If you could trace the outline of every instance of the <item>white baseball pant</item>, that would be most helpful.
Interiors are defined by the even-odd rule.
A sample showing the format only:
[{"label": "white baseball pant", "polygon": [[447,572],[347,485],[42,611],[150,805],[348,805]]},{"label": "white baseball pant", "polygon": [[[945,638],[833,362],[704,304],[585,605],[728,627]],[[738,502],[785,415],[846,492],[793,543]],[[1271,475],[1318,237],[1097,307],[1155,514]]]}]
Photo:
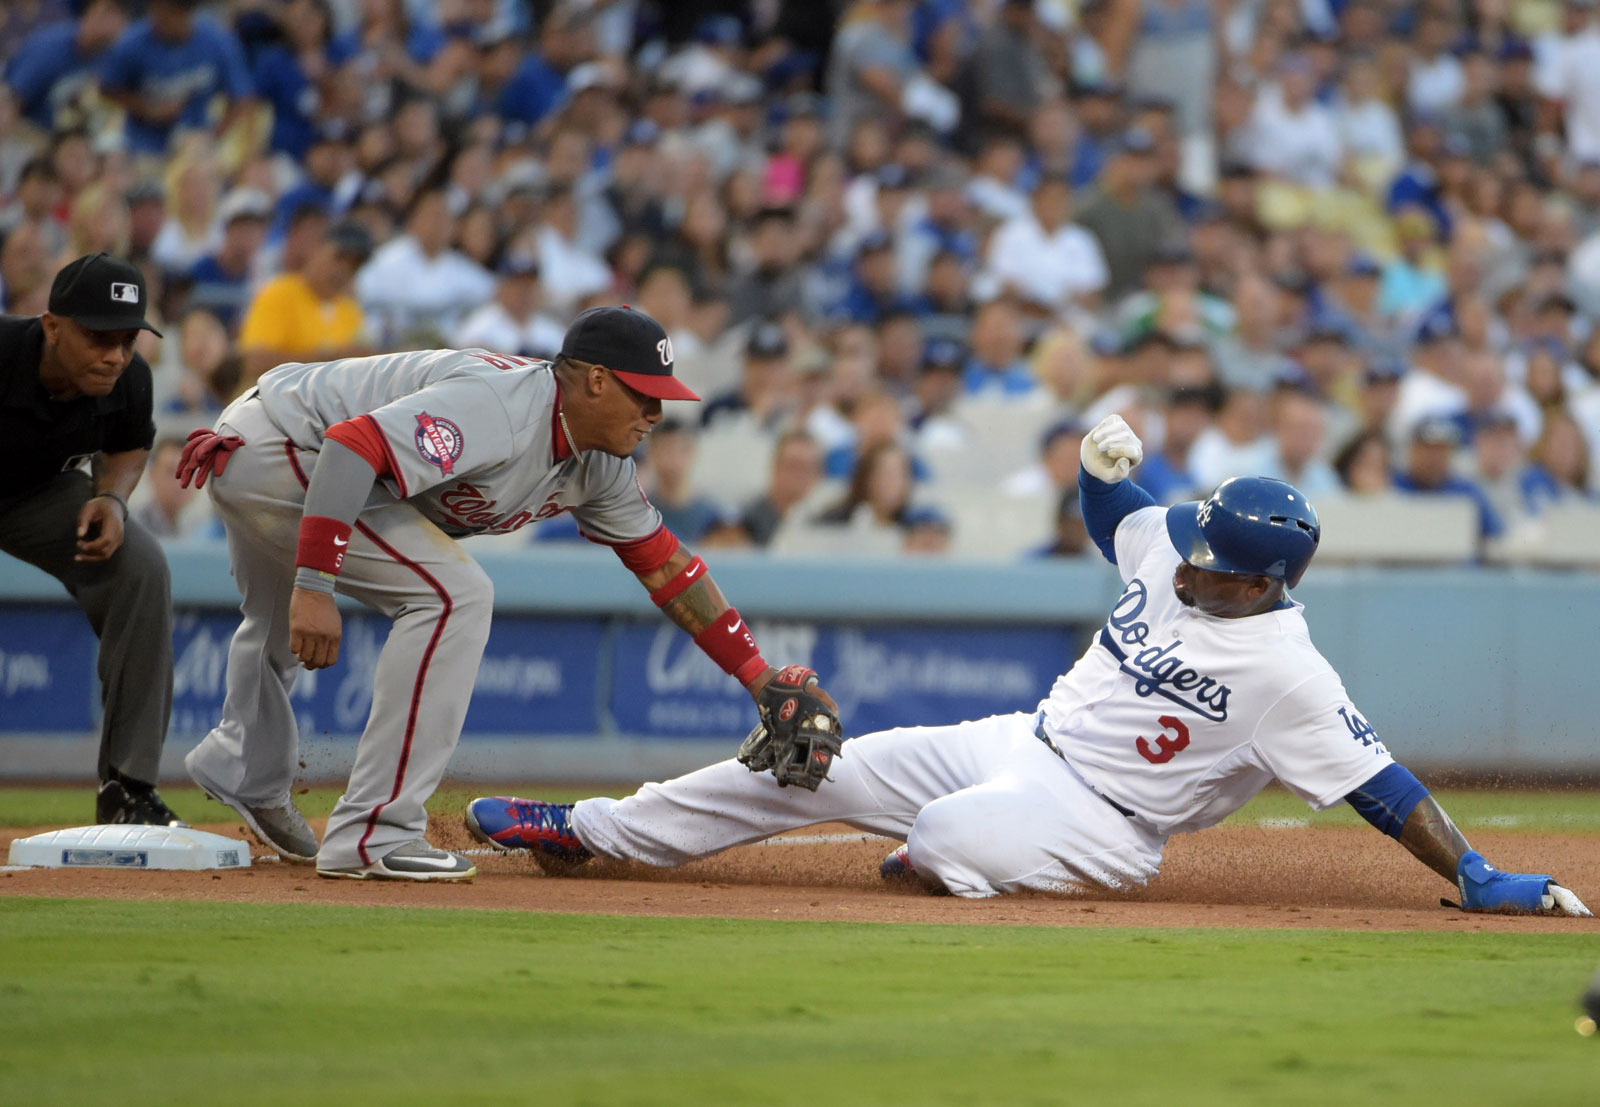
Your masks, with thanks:
[{"label": "white baseball pant", "polygon": [[590,798],[575,805],[572,824],[581,842],[598,855],[669,867],[799,827],[834,821],[906,841],[913,866],[961,897],[983,897],[1020,890],[1068,891],[1089,886],[1124,889],[1145,884],[1155,875],[1165,839],[1111,806],[1034,735],[1034,715],[1019,713],[940,727],[897,728],[847,740],[826,781],[815,793],[796,787],[780,788],[770,773],[753,773],[734,759],[661,783],[651,783],[625,799]]}]

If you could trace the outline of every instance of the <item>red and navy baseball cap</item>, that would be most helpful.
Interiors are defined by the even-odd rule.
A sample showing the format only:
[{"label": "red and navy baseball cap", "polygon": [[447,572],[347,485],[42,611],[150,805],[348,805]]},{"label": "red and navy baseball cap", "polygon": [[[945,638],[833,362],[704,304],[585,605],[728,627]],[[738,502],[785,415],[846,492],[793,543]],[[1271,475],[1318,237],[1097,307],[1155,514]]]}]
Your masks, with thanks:
[{"label": "red and navy baseball cap", "polygon": [[138,268],[129,261],[104,253],[79,257],[61,269],[54,278],[48,302],[48,310],[51,314],[66,317],[87,330],[100,332],[141,329],[162,336],[145,318],[147,295],[145,282]]},{"label": "red and navy baseball cap", "polygon": [[605,367],[630,387],[644,395],[665,400],[700,400],[699,396],[673,376],[674,360],[671,340],[659,323],[647,314],[625,305],[596,307],[586,310],[576,318],[565,333],[560,356]]}]

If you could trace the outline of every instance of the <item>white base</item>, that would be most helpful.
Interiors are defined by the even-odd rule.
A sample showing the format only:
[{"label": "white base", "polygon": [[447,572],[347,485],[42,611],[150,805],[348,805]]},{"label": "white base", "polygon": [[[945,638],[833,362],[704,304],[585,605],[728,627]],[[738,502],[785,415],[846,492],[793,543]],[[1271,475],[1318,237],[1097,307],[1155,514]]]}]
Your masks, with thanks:
[{"label": "white base", "polygon": [[101,825],[56,830],[11,842],[9,860],[11,866],[130,869],[201,870],[250,867],[250,852],[246,843],[215,834],[187,828],[138,825]]}]

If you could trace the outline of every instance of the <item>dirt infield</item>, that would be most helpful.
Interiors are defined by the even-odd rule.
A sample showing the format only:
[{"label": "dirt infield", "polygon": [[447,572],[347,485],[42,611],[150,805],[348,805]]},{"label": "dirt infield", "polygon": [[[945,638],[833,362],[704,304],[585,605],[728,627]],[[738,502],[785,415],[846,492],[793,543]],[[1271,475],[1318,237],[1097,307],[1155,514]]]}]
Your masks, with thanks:
[{"label": "dirt infield", "polygon": [[[882,884],[876,866],[892,844],[837,826],[821,826],[772,843],[742,847],[673,871],[617,862],[593,861],[569,877],[545,877],[531,856],[475,855],[480,874],[469,884],[430,885],[322,880],[307,867],[282,864],[257,845],[248,871],[187,873],[43,869],[0,872],[0,895],[279,902],[828,921],[1160,927],[1187,926],[1404,930],[1518,930],[1595,933],[1597,920],[1469,915],[1439,906],[1439,897],[1453,891],[1397,846],[1365,828],[1221,827],[1171,840],[1159,879],[1128,897],[1096,892],[1078,896],[1018,895],[978,901],[938,897]],[[1592,836],[1480,832],[1473,843],[1505,869],[1554,873],[1593,906],[1600,904],[1600,853]],[[437,820],[429,835],[436,844],[461,850],[474,846],[458,820]],[[239,824],[212,824],[200,828],[251,841]],[[37,830],[0,831],[0,849]]]}]

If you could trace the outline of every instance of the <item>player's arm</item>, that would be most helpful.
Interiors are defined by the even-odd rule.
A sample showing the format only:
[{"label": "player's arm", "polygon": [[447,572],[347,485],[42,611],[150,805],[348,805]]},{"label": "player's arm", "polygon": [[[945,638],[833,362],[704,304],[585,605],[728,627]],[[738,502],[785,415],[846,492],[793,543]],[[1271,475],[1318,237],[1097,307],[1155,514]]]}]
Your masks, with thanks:
[{"label": "player's arm", "polygon": [[102,452],[95,454],[91,461],[93,492],[79,512],[75,534],[78,550],[75,561],[98,562],[110,558],[124,542],[128,501],[144,470],[150,451],[142,447],[118,452]]},{"label": "player's arm", "polygon": [[1504,873],[1488,863],[1469,843],[1427,788],[1403,765],[1391,763],[1345,797],[1354,809],[1377,828],[1397,839],[1412,855],[1448,881],[1457,885],[1463,910],[1534,911],[1554,909],[1563,914],[1588,915],[1588,910],[1577,897],[1544,874]]},{"label": "player's arm", "polygon": [[1346,801],[1373,826],[1397,840],[1422,862],[1447,880],[1454,882],[1460,858],[1471,849],[1465,838],[1415,775],[1398,763],[1390,763],[1346,797]]},{"label": "player's arm", "polygon": [[[663,527],[650,539],[635,546],[657,545],[655,554],[646,554],[644,549],[615,548],[664,614],[693,638],[694,643],[755,698],[778,672],[763,658],[748,624],[721,592],[703,561]],[[818,686],[811,689],[832,706],[836,706],[830,696]],[[663,554],[664,560],[650,564]]]},{"label": "player's arm", "polygon": [[1142,442],[1119,415],[1110,415],[1084,435],[1080,450],[1081,466],[1078,477],[1081,509],[1087,532],[1092,540],[1111,564],[1117,564],[1114,541],[1117,526],[1129,514],[1155,504],[1153,496],[1127,478],[1130,471],[1142,461]]},{"label": "player's arm", "polygon": [[391,471],[381,434],[370,418],[363,416],[329,427],[308,487],[300,525],[293,592],[290,603],[290,648],[305,669],[327,668],[337,661],[343,626],[333,595],[355,522],[376,480]]}]

